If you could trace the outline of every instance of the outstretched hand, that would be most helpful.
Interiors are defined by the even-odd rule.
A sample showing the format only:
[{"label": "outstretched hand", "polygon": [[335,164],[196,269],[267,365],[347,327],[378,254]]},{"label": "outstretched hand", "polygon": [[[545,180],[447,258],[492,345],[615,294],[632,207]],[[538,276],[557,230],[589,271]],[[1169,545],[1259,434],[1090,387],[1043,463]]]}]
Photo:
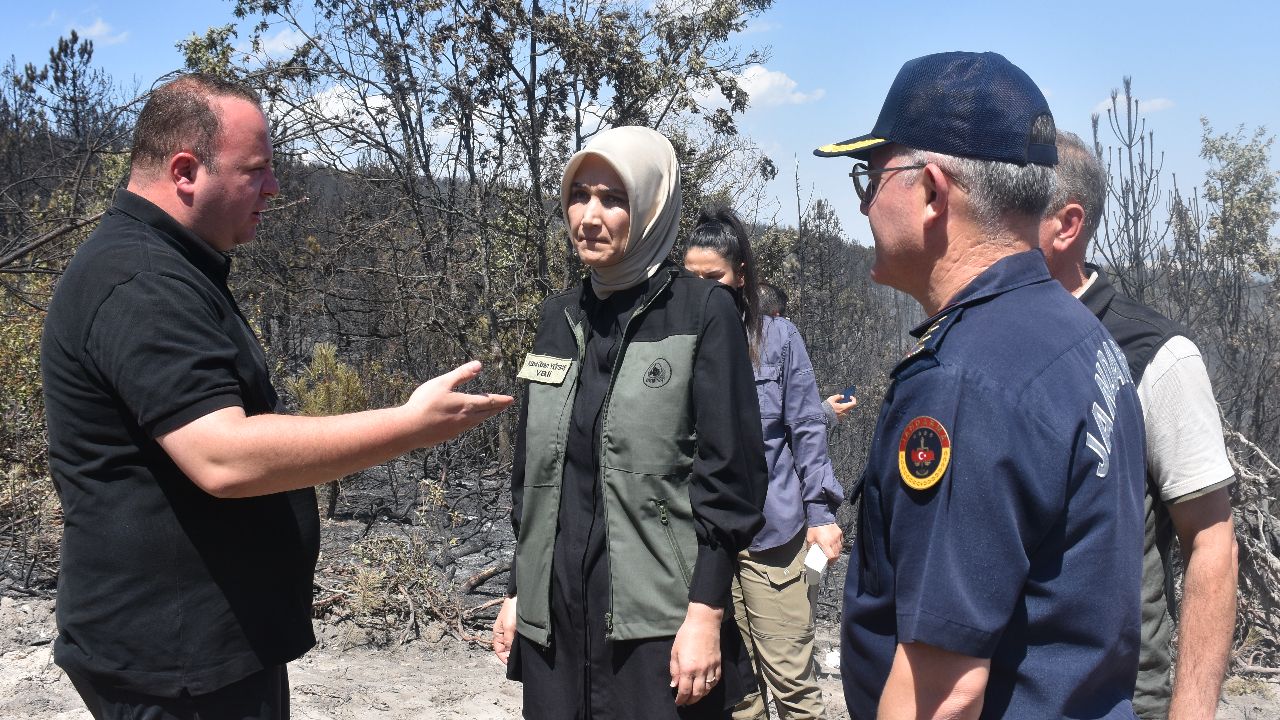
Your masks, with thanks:
[{"label": "outstretched hand", "polygon": [[419,443],[421,447],[429,447],[450,439],[470,429],[510,406],[515,401],[511,396],[494,394],[470,394],[457,392],[456,388],[479,376],[483,365],[478,361],[473,361],[425,382],[416,389],[403,407],[415,414],[415,421],[420,429]]}]

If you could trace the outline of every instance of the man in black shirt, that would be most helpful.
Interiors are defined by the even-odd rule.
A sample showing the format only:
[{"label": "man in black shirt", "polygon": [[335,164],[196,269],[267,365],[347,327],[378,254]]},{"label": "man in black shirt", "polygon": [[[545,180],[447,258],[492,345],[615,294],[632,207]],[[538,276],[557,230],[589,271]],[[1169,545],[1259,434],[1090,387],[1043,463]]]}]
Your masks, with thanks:
[{"label": "man in black shirt", "polygon": [[230,250],[252,239],[269,200],[278,193],[267,122],[254,92],[217,79],[189,74],[155,90],[138,118],[128,188],[119,192],[102,223],[69,264],[50,305],[41,349],[52,469],[65,516],[55,661],[66,670],[95,717],[288,717],[287,664],[315,644],[310,621],[312,579],[318,551],[318,521],[313,486],[458,435],[511,404],[510,396],[457,394],[453,389],[480,374],[476,361],[420,385],[403,406],[323,418],[283,416],[260,345],[226,286]]}]

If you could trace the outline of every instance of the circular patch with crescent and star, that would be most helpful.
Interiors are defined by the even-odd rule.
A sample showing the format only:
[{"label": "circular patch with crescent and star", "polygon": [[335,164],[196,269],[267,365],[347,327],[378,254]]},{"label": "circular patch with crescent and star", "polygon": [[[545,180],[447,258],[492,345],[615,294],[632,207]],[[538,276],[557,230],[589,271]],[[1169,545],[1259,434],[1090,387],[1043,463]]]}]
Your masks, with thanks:
[{"label": "circular patch with crescent and star", "polygon": [[948,433],[943,425],[933,417],[919,416],[909,422],[901,435],[899,446],[899,469],[903,482],[909,487],[916,490],[926,490],[936,485],[941,479],[949,464],[951,445]]}]

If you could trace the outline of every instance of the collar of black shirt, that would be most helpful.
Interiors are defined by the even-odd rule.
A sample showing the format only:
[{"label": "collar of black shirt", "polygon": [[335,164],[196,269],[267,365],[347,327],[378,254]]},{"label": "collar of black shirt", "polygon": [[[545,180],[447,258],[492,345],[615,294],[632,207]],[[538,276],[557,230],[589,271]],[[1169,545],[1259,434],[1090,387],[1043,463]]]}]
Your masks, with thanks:
[{"label": "collar of black shirt", "polygon": [[143,197],[124,189],[118,189],[115,194],[112,208],[156,229],[164,239],[180,252],[203,273],[220,282],[225,284],[230,268],[230,257],[216,250],[160,208]]}]

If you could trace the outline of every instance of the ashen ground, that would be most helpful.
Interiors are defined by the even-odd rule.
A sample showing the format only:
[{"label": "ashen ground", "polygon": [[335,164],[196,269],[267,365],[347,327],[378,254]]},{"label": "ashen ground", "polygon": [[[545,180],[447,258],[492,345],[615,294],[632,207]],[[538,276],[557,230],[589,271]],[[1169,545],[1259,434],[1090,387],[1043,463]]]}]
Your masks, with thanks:
[{"label": "ashen ground", "polygon": [[[305,720],[393,720],[474,718],[484,720],[520,718],[520,686],[505,679],[503,666],[486,650],[464,644],[446,636],[436,641],[418,640],[407,645],[378,648],[357,645],[362,640],[346,627],[317,622],[319,646],[290,666],[294,718]],[[88,720],[89,716],[63,673],[51,661],[51,640],[55,631],[52,600],[0,596],[0,719]],[[1249,693],[1225,695],[1218,717],[1227,720],[1259,720],[1280,718],[1280,685],[1273,683],[1233,683],[1232,688],[1248,688]],[[837,674],[824,674],[821,680],[831,720],[847,719]],[[825,623],[819,634],[819,657],[836,646],[835,623]]]}]

